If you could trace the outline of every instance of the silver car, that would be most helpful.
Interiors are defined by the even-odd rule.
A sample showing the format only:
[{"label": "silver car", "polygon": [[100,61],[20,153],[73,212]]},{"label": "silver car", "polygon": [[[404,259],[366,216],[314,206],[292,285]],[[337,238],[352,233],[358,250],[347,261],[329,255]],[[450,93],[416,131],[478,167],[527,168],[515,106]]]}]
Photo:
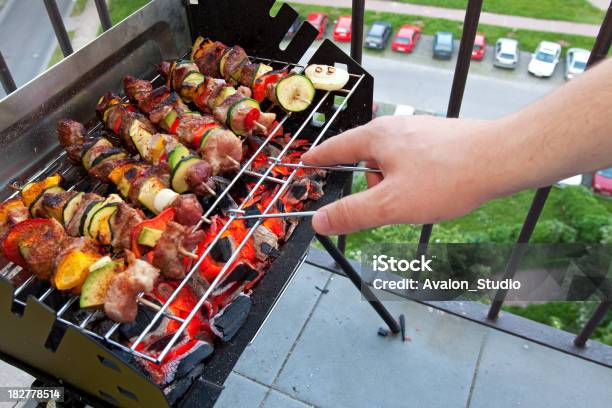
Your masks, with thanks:
[{"label": "silver car", "polygon": [[588,50],[579,48],[570,48],[567,52],[566,56],[565,77],[568,80],[570,80],[584,72],[588,60],[590,56],[590,52]]},{"label": "silver car", "polygon": [[513,39],[507,38],[501,38],[496,41],[494,60],[493,65],[499,67],[504,68],[515,69],[518,64],[519,58],[518,41]]}]

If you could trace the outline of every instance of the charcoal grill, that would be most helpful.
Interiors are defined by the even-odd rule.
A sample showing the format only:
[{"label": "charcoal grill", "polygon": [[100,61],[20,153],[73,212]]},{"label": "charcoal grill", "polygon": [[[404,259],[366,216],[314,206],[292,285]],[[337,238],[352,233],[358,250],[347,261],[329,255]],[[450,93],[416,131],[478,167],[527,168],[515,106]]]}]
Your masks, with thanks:
[{"label": "charcoal grill", "polygon": [[[317,35],[317,31],[307,23],[303,25],[286,49],[280,50],[279,43],[298,14],[285,4],[274,18],[268,14],[274,0],[201,1],[196,4],[156,0],[150,3],[123,22],[0,102],[0,152],[6,159],[0,171],[0,178],[4,183],[0,198],[4,200],[18,193],[10,187],[60,172],[74,189],[95,191],[105,187],[92,181],[70,164],[56,139],[55,128],[60,117],[70,117],[88,124],[91,132],[103,125],[94,119],[94,107],[98,97],[108,90],[119,91],[121,78],[128,74],[156,80],[153,65],[160,61],[184,56],[197,36],[212,38],[228,44],[241,44],[253,58],[280,68],[303,69],[300,60]],[[0,339],[0,357],[50,384],[62,385],[92,405],[147,406],[164,406],[175,403],[179,395],[182,406],[205,406],[214,404],[226,378],[245,347],[253,338],[303,260],[314,234],[308,222],[300,223],[251,296],[252,306],[245,323],[233,339],[217,346],[214,353],[193,372],[201,373],[187,393],[175,393],[172,399],[130,363],[136,357],[158,364],[163,362],[191,320],[198,312],[261,220],[256,220],[223,269],[185,319],[168,313],[168,305],[183,286],[187,284],[199,265],[230,223],[228,222],[160,310],[150,309],[151,319],[140,329],[135,342],[128,346],[113,337],[122,325],[114,324],[102,332],[89,328],[95,314],[76,315],[76,298],[61,294],[9,262],[0,266],[0,325],[6,329]],[[292,133],[292,140],[307,138],[315,145],[325,138],[371,120],[373,89],[373,79],[361,66],[326,39],[307,63],[344,64],[351,76],[344,90],[318,93],[311,107],[305,112],[287,114],[279,118],[280,125]],[[162,317],[176,320],[182,325],[158,353],[150,354],[136,348]],[[313,210],[338,198],[350,177],[350,173],[332,172],[327,178],[324,197],[307,208]],[[243,166],[227,187],[206,210],[205,217],[213,213],[235,183],[249,176],[246,169],[270,141],[270,136]],[[369,299],[395,333],[399,330],[395,321],[376,299]],[[297,173],[294,168],[264,213],[268,212]],[[249,193],[248,199],[270,174],[273,166],[268,166]],[[339,259],[343,259],[329,240],[321,238],[324,245]],[[324,115],[323,125],[313,122],[314,115]],[[360,287],[358,274],[348,271]],[[278,159],[287,153],[289,145],[279,152]]]}]

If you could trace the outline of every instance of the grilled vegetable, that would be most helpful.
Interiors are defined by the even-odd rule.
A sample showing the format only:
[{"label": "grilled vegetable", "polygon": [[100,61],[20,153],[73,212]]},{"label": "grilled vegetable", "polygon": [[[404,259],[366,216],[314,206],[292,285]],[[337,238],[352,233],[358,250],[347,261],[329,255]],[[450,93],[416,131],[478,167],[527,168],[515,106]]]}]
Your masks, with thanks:
[{"label": "grilled vegetable", "polygon": [[62,214],[62,222],[64,226],[68,225],[70,222],[80,204],[84,194],[83,192],[79,192],[73,197],[68,201],[64,207]]},{"label": "grilled vegetable", "polygon": [[158,212],[155,207],[155,199],[158,193],[162,190],[166,188],[166,185],[160,181],[158,177],[151,177],[142,184],[138,196],[138,201],[145,207],[154,213]]},{"label": "grilled vegetable", "polygon": [[168,164],[171,170],[173,170],[176,166],[184,157],[189,156],[190,156],[190,152],[184,145],[180,144],[179,143],[173,150],[168,157]]},{"label": "grilled vegetable", "polygon": [[276,87],[275,93],[276,101],[283,110],[291,112],[300,112],[308,108],[314,99],[315,93],[315,89],[312,82],[307,77],[299,75],[291,75],[279,81]]},{"label": "grilled vegetable", "polygon": [[157,213],[161,213],[165,208],[169,207],[174,200],[179,196],[179,194],[170,189],[165,188],[159,191],[155,197],[153,205]]},{"label": "grilled vegetable", "polygon": [[90,253],[79,251],[71,251],[59,262],[53,281],[57,289],[62,290],[67,290],[74,289],[77,293],[80,292],[80,288],[88,276],[90,266],[103,257],[97,253]]},{"label": "grilled vegetable", "polygon": [[305,71],[306,76],[311,80],[314,87],[316,89],[331,91],[342,89],[347,83],[349,79],[349,75],[347,71],[335,67],[324,65],[313,64],[308,66]]},{"label": "grilled vegetable", "polygon": [[61,177],[58,173],[57,175],[50,176],[39,182],[32,182],[27,184],[22,188],[21,193],[23,203],[26,207],[30,207],[33,201],[40,196],[41,192],[47,188],[54,186],[59,186],[61,181]]},{"label": "grilled vegetable", "polygon": [[144,227],[141,231],[138,237],[138,244],[144,246],[150,247],[154,247],[159,239],[163,233],[163,231],[147,227]]},{"label": "grilled vegetable", "polygon": [[201,159],[191,156],[186,156],[181,159],[173,170],[172,173],[170,182],[173,190],[178,193],[183,193],[189,191],[188,172],[190,167],[199,163]]},{"label": "grilled vegetable", "polygon": [[261,112],[260,109],[259,103],[253,99],[245,98],[233,104],[229,109],[227,115],[227,125],[232,131],[238,135],[247,135],[254,124],[259,118]]},{"label": "grilled vegetable", "polygon": [[35,218],[39,216],[39,211],[41,210],[43,202],[43,198],[46,193],[61,192],[65,190],[58,186],[52,186],[44,189],[40,193],[36,199],[30,204],[29,208],[29,212],[31,216]]},{"label": "grilled vegetable", "polygon": [[111,239],[111,234],[109,222],[110,217],[114,214],[117,209],[117,203],[107,203],[97,210],[91,218],[87,230],[87,234],[93,239],[104,245],[110,245]]},{"label": "grilled vegetable", "polygon": [[23,254],[27,253],[28,249],[44,238],[43,237],[45,228],[51,228],[52,221],[47,219],[35,218],[25,220],[13,226],[10,230],[3,243],[3,255],[10,261],[24,268],[27,267]]},{"label": "grilled vegetable", "polygon": [[88,275],[82,286],[80,298],[80,308],[95,308],[103,306],[105,301],[107,290],[112,280],[117,273],[123,269],[123,261],[113,261],[110,257],[105,256],[90,266]]},{"label": "grilled vegetable", "polygon": [[[146,248],[139,242],[141,237],[141,233],[145,227],[150,230],[165,231],[169,222],[173,221],[176,213],[175,208],[168,208],[152,219],[145,220],[135,226],[131,233],[132,251],[138,259],[151,248]],[[146,233],[147,236],[144,237],[144,241],[148,244],[152,243],[153,235]],[[146,246],[154,246],[155,244]]]}]

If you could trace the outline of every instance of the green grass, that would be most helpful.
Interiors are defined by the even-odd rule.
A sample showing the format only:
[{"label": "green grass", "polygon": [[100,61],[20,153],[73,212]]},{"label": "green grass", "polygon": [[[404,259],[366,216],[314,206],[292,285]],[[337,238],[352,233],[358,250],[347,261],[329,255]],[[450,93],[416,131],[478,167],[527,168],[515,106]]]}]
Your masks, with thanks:
[{"label": "green grass", "polygon": [[[542,19],[572,21],[576,22],[600,24],[603,20],[605,13],[585,0],[485,0],[483,3],[483,11],[501,14],[530,17]],[[465,9],[467,4],[467,0],[399,0],[400,2],[424,5],[450,8]]]},{"label": "green grass", "polygon": [[113,24],[116,24],[131,14],[138,9],[142,7],[150,1],[148,0],[111,0],[109,4],[109,13]]},{"label": "green grass", "polygon": [[[59,62],[64,58],[64,56],[59,45],[56,45],[56,46],[53,52],[47,67],[48,68],[53,66]],[[68,34],[70,39],[72,40],[75,34],[75,32],[73,31],[69,31]]]},{"label": "green grass", "polygon": [[[503,27],[480,24],[478,30],[486,36],[489,43],[494,43],[499,37],[508,37],[517,39],[522,50],[529,52],[533,52],[540,41],[545,40],[559,42],[563,47],[564,51],[570,47],[577,47],[591,49],[594,43],[594,37],[536,31],[519,29],[515,30]],[[462,30],[462,22],[442,19],[383,12],[365,11],[365,23],[367,27],[377,20],[383,20],[392,24],[394,31],[404,24],[415,24],[421,26],[424,34],[431,35],[438,31],[448,31],[453,32],[456,38],[460,38]],[[306,16],[309,12],[318,11],[328,13],[330,17],[330,21],[334,21],[338,16],[351,13],[351,9],[347,8],[325,7],[290,3],[302,16]],[[277,1],[272,10],[272,14],[275,14],[280,5]]]},{"label": "green grass", "polygon": [[78,16],[82,14],[89,0],[76,0],[76,3],[73,8],[71,12],[71,16]]}]

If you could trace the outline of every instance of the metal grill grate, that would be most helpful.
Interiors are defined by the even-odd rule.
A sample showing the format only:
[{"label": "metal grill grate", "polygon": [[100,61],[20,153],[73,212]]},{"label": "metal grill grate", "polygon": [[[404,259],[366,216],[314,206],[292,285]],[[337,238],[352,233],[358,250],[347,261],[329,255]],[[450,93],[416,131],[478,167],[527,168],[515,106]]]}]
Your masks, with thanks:
[{"label": "metal grill grate", "polygon": [[[87,328],[96,311],[92,311],[79,323],[70,320],[64,315],[78,299],[78,296],[71,296],[56,312],[56,318],[60,322],[73,327],[93,337],[104,341],[132,354],[158,364],[162,362],[209,297],[222,281],[231,266],[258,226],[262,223],[262,219],[255,221],[247,230],[246,235],[236,247],[220,272],[185,319],[178,317],[169,312],[168,308],[197,271],[200,265],[224,233],[239,216],[244,205],[257,191],[264,181],[276,178],[270,176],[274,165],[268,164],[264,173],[260,174],[248,170],[255,159],[271,142],[276,131],[293,117],[292,113],[287,113],[253,154],[241,167],[237,173],[207,210],[196,227],[201,227],[205,220],[213,213],[235,184],[242,180],[243,176],[258,177],[257,181],[237,209],[229,215],[229,219],[218,232],[215,237],[159,310],[153,309],[156,313],[150,322],[132,343],[128,346],[110,338],[122,324],[116,323],[102,335]],[[350,80],[346,87],[338,91],[326,92],[316,98],[309,113],[274,160],[282,159],[312,120],[314,116],[330,98],[336,95],[344,96],[342,101],[311,143],[310,148],[318,144],[344,109],[350,98],[361,83],[365,75],[350,74]],[[163,317],[178,321],[181,325],[161,352],[155,356],[136,350],[142,341]],[[34,181],[56,172],[65,176],[76,169],[72,164],[65,167],[66,154],[64,150],[59,156],[29,179],[28,181]],[[292,182],[299,169],[295,169],[281,180],[275,179],[280,187],[261,215],[267,215]],[[18,297],[38,279],[33,274],[14,290],[14,302],[25,307],[26,302]],[[303,71],[305,66],[265,58],[249,57],[253,60]],[[10,279],[21,271],[21,267],[10,263],[0,271],[0,276]],[[36,298],[42,302],[50,296],[55,289],[50,286]],[[72,190],[87,180],[87,175],[72,185],[68,190]],[[104,125],[99,122],[87,132],[90,134]],[[94,185],[93,190],[97,189],[103,184],[99,182]],[[156,76],[152,81],[157,81],[160,76]],[[143,306],[151,308],[146,302]],[[18,195],[17,190],[11,197]]]}]

